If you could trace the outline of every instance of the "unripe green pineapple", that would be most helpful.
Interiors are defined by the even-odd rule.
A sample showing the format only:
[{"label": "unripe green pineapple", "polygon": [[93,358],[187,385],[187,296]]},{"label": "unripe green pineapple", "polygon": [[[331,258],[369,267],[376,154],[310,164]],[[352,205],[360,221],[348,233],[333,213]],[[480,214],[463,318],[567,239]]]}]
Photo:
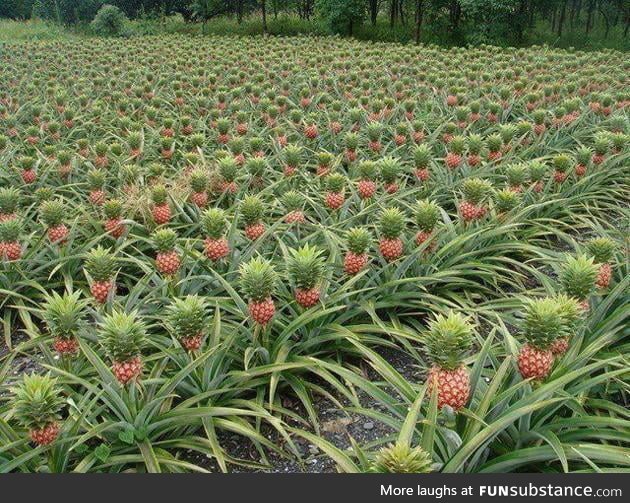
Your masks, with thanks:
[{"label": "unripe green pineapple", "polygon": [[98,246],[88,252],[85,262],[85,268],[94,282],[106,282],[110,280],[114,277],[118,267],[118,260],[111,250]]},{"label": "unripe green pineapple", "polygon": [[242,289],[246,297],[255,302],[260,302],[272,296],[275,291],[277,282],[277,275],[271,262],[260,257],[255,257],[248,262],[241,265],[240,270],[240,281]]},{"label": "unripe green pineapple", "polygon": [[401,210],[396,207],[384,209],[381,215],[379,225],[380,231],[383,237],[387,239],[395,239],[400,236],[405,226],[405,216]]},{"label": "unripe green pineapple", "polygon": [[325,262],[321,250],[307,244],[297,249],[289,249],[289,257],[287,261],[287,270],[290,278],[296,288],[304,290],[309,290],[319,285],[324,273]]},{"label": "unripe green pineapple", "polygon": [[146,345],[146,326],[143,321],[139,320],[136,312],[126,313],[119,310],[115,310],[110,314],[105,316],[100,324],[100,331],[99,335],[100,341],[110,359],[114,362],[125,362],[139,356]]},{"label": "unripe green pineapple", "polygon": [[411,447],[403,443],[398,442],[382,448],[381,448],[373,460],[370,467],[370,472],[381,473],[430,473],[432,470],[432,462],[431,457],[421,446]]},{"label": "unripe green pineapple", "polygon": [[[60,420],[64,402],[61,389],[58,384],[56,378],[52,378],[49,374],[41,375],[37,374],[25,375],[19,383],[11,389],[13,396],[13,409],[14,415],[21,425],[33,432],[44,429]],[[32,435],[37,443],[48,444],[58,435],[56,430],[50,439],[42,439],[47,441],[40,442]]]},{"label": "unripe green pineapple", "polygon": [[602,264],[610,262],[613,258],[616,247],[615,242],[609,238],[605,237],[601,237],[597,238],[593,238],[587,242],[587,249],[590,255],[593,256],[595,263]]},{"label": "unripe green pineapple", "polygon": [[593,258],[589,258],[584,255],[579,255],[575,257],[569,255],[562,265],[559,274],[559,279],[565,293],[581,301],[585,301],[594,290],[597,276],[598,268],[594,263]]},{"label": "unripe green pineapple", "polygon": [[206,324],[206,306],[203,298],[193,295],[181,299],[174,298],[172,304],[167,307],[166,312],[167,327],[174,337],[179,340],[186,349],[193,350],[199,349],[203,337]]},{"label": "unripe green pineapple", "polygon": [[244,197],[240,207],[240,213],[247,227],[248,226],[258,223],[262,218],[264,210],[264,206],[262,200],[257,196],[252,195]]},{"label": "unripe green pineapple", "polygon": [[435,226],[440,219],[440,207],[434,201],[424,200],[420,200],[416,202],[415,213],[415,220],[420,230],[426,233],[432,232]]},{"label": "unripe green pineapple", "polygon": [[211,208],[203,212],[201,219],[201,224],[205,234],[212,239],[219,239],[224,235],[227,225],[227,219],[224,210],[217,208]]},{"label": "unripe green pineapple", "polygon": [[74,339],[85,326],[85,308],[87,304],[85,300],[80,298],[80,291],[72,293],[64,293],[62,296],[55,292],[47,296],[43,305],[42,316],[49,333],[55,338],[70,339]]}]

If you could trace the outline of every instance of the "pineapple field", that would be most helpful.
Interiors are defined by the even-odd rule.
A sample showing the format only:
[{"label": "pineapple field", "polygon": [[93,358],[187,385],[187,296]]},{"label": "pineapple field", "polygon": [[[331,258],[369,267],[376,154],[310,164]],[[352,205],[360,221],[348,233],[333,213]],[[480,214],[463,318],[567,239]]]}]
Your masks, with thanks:
[{"label": "pineapple field", "polygon": [[619,51],[583,52],[538,46],[528,48],[411,46],[317,37],[275,38],[165,35],[136,38],[11,42],[0,47],[0,472],[478,472],[612,472],[630,470],[630,355],[628,284],[630,57]]}]

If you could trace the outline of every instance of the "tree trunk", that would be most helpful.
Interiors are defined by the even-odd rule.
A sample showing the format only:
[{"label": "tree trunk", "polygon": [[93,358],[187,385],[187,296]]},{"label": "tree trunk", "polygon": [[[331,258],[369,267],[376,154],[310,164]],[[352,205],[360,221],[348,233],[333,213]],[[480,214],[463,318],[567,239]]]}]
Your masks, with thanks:
[{"label": "tree trunk", "polygon": [[423,0],[417,0],[416,5],[416,12],[415,19],[416,23],[415,32],[415,41],[416,45],[420,44],[421,36],[421,30],[423,18]]},{"label": "tree trunk", "polygon": [[401,23],[404,26],[406,26],[406,21],[404,7],[405,0],[399,0],[399,12]]},{"label": "tree trunk", "polygon": [[582,0],[577,0],[577,3],[575,17],[575,22],[578,26],[580,22],[581,11],[582,7]]},{"label": "tree trunk", "polygon": [[276,0],[272,0],[272,7],[274,19],[277,19],[278,15],[278,10],[276,2]]},{"label": "tree trunk", "polygon": [[449,7],[450,27],[452,34],[459,28],[459,24],[461,16],[461,7],[458,0],[451,0]]},{"label": "tree trunk", "polygon": [[605,31],[604,38],[607,39],[608,37],[609,32],[610,28],[610,21],[608,17],[605,12],[604,8],[603,8],[600,3],[599,10],[604,20],[605,26]]},{"label": "tree trunk", "polygon": [[262,23],[263,27],[263,31],[265,34],[268,33],[267,21],[266,8],[266,0],[261,0]]},{"label": "tree trunk", "polygon": [[595,0],[590,0],[587,12],[587,18],[586,22],[585,33],[587,34],[589,33],[592,26],[593,14],[593,12],[595,8]]},{"label": "tree trunk", "polygon": [[397,9],[397,0],[391,0],[390,11],[390,26],[392,29],[395,25],[397,17],[398,10]]},{"label": "tree trunk", "polygon": [[567,1],[569,0],[565,0],[562,4],[559,21],[558,22],[557,33],[558,37],[562,37],[562,31],[566,15],[566,11]]},{"label": "tree trunk", "polygon": [[557,9],[555,7],[552,13],[551,24],[551,31],[554,32],[556,31],[556,11]]},{"label": "tree trunk", "polygon": [[236,4],[237,24],[241,24],[243,20],[243,0],[237,0]]},{"label": "tree trunk", "polygon": [[369,6],[370,10],[370,19],[373,26],[375,26],[377,22],[378,12],[378,0],[370,0]]}]

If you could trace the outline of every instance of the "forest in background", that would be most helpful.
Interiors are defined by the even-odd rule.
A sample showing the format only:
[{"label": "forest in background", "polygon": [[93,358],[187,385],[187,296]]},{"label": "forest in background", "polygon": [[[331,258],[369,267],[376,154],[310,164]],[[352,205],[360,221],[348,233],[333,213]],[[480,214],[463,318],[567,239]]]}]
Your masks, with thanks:
[{"label": "forest in background", "polygon": [[525,45],[546,43],[559,46],[628,48],[628,35],[630,24],[630,3],[622,0],[3,0],[0,4],[0,17],[21,21],[35,18],[78,29],[87,26],[104,4],[111,4],[122,10],[140,34],[168,31],[215,33],[293,35],[305,33],[320,34],[331,33],[371,40],[459,45],[470,44]]}]

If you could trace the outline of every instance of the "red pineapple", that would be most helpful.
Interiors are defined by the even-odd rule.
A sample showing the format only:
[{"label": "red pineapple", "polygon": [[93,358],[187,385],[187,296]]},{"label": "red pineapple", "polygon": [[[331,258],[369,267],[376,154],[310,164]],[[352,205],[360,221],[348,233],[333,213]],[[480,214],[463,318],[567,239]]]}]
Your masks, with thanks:
[{"label": "red pineapple", "polygon": [[171,218],[171,209],[167,201],[168,195],[167,189],[162,185],[157,185],[152,188],[151,194],[152,202],[153,202],[152,213],[153,219],[156,224],[161,225],[169,222]]},{"label": "red pineapple", "polygon": [[324,261],[322,255],[322,251],[312,247],[307,244],[298,249],[291,249],[289,258],[287,262],[287,269],[290,280],[293,284],[295,289],[295,298],[298,304],[305,308],[311,307],[318,303],[321,295],[320,286],[324,271]]},{"label": "red pineapple", "polygon": [[122,216],[122,203],[117,199],[112,199],[105,202],[103,207],[106,218],[104,226],[106,232],[116,239],[120,238],[126,232],[126,226],[123,222]]},{"label": "red pineapple", "polygon": [[160,229],[155,232],[153,237],[154,245],[157,249],[156,262],[156,267],[160,273],[167,276],[171,276],[177,273],[181,265],[181,258],[175,247],[176,247],[177,236],[176,232],[171,229]]},{"label": "red pineapple", "polygon": [[111,292],[115,291],[115,284],[114,279],[118,265],[117,259],[110,251],[99,246],[88,253],[85,264],[85,268],[92,281],[90,288],[91,294],[98,304],[104,304],[107,300]]},{"label": "red pineapple", "polygon": [[339,209],[345,201],[344,189],[346,181],[345,176],[335,173],[333,173],[327,177],[326,182],[327,188],[327,192],[325,200],[328,207],[333,210]]},{"label": "red pineapple", "polygon": [[61,222],[66,211],[63,203],[59,200],[51,200],[43,202],[40,209],[42,221],[43,221],[47,228],[47,234],[51,243],[58,244],[63,244],[67,239],[69,232],[68,228]]},{"label": "red pineapple", "polygon": [[242,264],[240,269],[241,285],[245,295],[249,302],[248,307],[249,313],[253,321],[262,326],[268,324],[275,312],[275,305],[272,296],[275,290],[277,280],[277,276],[270,262],[261,258],[253,258],[249,262]]},{"label": "red pineapple", "polygon": [[99,339],[112,363],[112,372],[120,384],[125,385],[140,379],[143,367],[141,352],[146,343],[146,326],[142,321],[137,319],[137,314],[133,312],[128,314],[115,309],[110,315],[106,315],[100,325]]},{"label": "red pineapple", "polygon": [[384,210],[381,216],[380,223],[381,238],[379,242],[379,248],[382,256],[387,262],[391,262],[399,258],[403,252],[403,243],[400,236],[404,228],[404,214],[396,207],[390,208]]},{"label": "red pineapple", "polygon": [[204,243],[205,254],[210,259],[215,262],[222,259],[228,255],[230,250],[227,240],[224,235],[226,228],[227,222],[224,211],[218,208],[212,208],[207,210],[203,213],[201,223],[206,236]]}]

